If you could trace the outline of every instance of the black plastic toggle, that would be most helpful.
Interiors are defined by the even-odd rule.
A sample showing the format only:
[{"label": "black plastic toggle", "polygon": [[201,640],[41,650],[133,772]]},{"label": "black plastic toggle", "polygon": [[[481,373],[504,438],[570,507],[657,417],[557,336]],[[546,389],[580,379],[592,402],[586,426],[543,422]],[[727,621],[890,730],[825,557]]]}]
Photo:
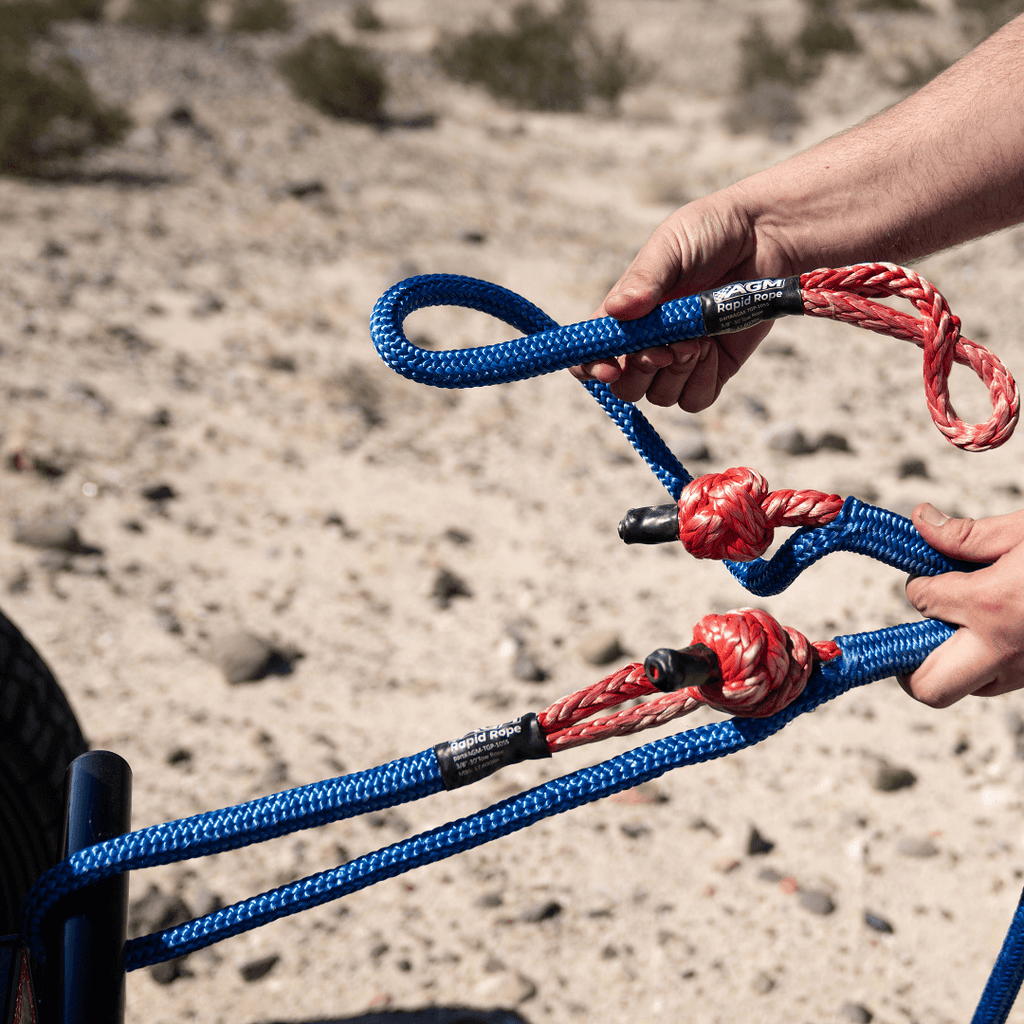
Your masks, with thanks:
[{"label": "black plastic toggle", "polygon": [[721,675],[719,663],[714,651],[705,645],[698,643],[680,650],[665,648],[657,649],[645,659],[644,666],[645,673],[650,683],[662,692],[670,692],[689,687],[699,687],[711,682],[720,681]]},{"label": "black plastic toggle", "polygon": [[678,504],[673,503],[662,505],[630,509],[619,523],[618,532],[621,539],[627,544],[656,544],[679,540]]}]

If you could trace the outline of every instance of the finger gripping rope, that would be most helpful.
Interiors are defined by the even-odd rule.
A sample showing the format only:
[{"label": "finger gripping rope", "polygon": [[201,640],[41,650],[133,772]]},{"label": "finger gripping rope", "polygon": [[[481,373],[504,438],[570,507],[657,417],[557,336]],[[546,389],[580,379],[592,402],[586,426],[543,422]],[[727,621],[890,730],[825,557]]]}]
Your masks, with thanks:
[{"label": "finger gripping rope", "polygon": [[688,552],[697,558],[748,562],[762,555],[772,543],[776,526],[824,525],[834,520],[842,509],[842,497],[809,490],[786,490],[769,492],[766,479],[754,470],[740,467],[698,477],[684,487],[679,499],[679,538]]}]

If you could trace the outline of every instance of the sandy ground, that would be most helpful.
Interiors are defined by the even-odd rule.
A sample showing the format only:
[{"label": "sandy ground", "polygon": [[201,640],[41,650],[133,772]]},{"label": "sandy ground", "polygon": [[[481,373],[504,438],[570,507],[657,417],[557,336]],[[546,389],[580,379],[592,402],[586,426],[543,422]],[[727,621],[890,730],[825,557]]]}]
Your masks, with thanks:
[{"label": "sandy ground", "polygon": [[[98,156],[81,182],[0,181],[0,361],[6,393],[0,502],[3,605],[55,667],[93,745],[119,751],[135,770],[134,822],[140,827],[380,763],[534,709],[605,674],[580,656],[581,640],[612,630],[629,660],[687,640],[697,618],[752,601],[719,565],[696,563],[677,548],[626,549],[614,529],[626,508],[663,501],[661,488],[587,394],[565,374],[473,392],[442,393],[401,381],[375,360],[366,325],[375,298],[410,272],[461,272],[511,286],[563,322],[585,318],[652,228],[678,203],[767,164],[898,99],[880,72],[927,39],[949,52],[964,45],[950,18],[857,16],[867,53],[835,62],[804,100],[809,121],[789,139],[729,135],[722,127],[738,37],[754,9],[781,33],[800,20],[795,2],[644,0],[595,3],[601,29],[623,28],[659,71],[617,114],[522,114],[439,78],[425,56],[440,26],[469,27],[486,3],[380,0],[386,31],[366,38],[389,62],[395,115],[437,114],[435,128],[387,131],[331,121],[294,100],[268,64],[280,41],[154,39],[114,26],[68,28],[77,55],[104,96],[129,105],[139,127],[122,147]],[[890,679],[845,696],[742,755],[670,774],[633,796],[594,804],[477,850],[191,956],[169,985],[143,970],[128,977],[131,1023],[371,1020],[384,1011],[470,1006],[539,1024],[669,1021],[964,1021],[977,1000],[1024,878],[1024,769],[1014,733],[1024,696],[968,701],[940,713],[912,703]],[[753,465],[776,487],[816,487],[906,511],[922,499],[973,517],[1010,511],[1021,503],[1020,439],[986,456],[958,453],[929,424],[915,348],[838,325],[785,321],[712,409],[698,416],[653,409],[650,417],[674,447],[705,441],[711,457],[690,469]],[[177,893],[195,914],[344,861],[636,744],[619,740],[506,770],[470,788],[242,851],[132,876],[132,897]],[[1019,317],[1024,228],[928,260],[920,269],[943,290],[971,337],[989,342],[1013,370],[1024,366]],[[860,557],[831,556],[765,607],[816,640],[913,619],[899,573]],[[266,639],[294,660],[292,673],[231,686],[214,660],[223,636],[242,630]],[[416,313],[407,328],[442,348],[499,341],[510,331],[480,315],[441,310]],[[92,554],[63,555],[14,542],[16,528],[56,518],[73,522]],[[769,444],[783,426],[844,436],[851,451],[788,455]],[[296,35],[324,26],[352,38],[344,5],[307,2]],[[965,416],[984,417],[984,389],[957,370],[953,394]],[[879,758],[914,772],[916,784],[890,793],[872,786]],[[459,576],[471,593],[440,609],[430,595],[441,567]],[[514,677],[510,625],[546,678],[533,683]],[[287,188],[313,179],[324,189],[299,200]],[[749,854],[752,826],[774,846]],[[152,501],[142,492],[164,484],[174,496]]]}]

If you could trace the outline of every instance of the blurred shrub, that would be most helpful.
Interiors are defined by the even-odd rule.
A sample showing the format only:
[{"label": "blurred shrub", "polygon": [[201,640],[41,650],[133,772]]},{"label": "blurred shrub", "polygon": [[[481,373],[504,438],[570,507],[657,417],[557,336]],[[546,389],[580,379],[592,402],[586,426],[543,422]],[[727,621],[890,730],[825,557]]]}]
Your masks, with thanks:
[{"label": "blurred shrub", "polygon": [[858,53],[861,48],[851,27],[842,17],[833,0],[804,0],[807,9],[804,24],[796,38],[796,43],[806,60],[811,63],[812,67],[830,53]]},{"label": "blurred shrub", "polygon": [[949,66],[951,61],[928,46],[926,59],[919,61],[907,55],[900,56],[899,61],[902,67],[902,74],[887,78],[887,83],[900,90],[913,91],[925,85]]},{"label": "blurred shrub", "polygon": [[0,41],[0,171],[7,173],[36,173],[58,161],[78,157],[89,148],[113,143],[121,139],[131,125],[125,112],[100,105],[79,68],[67,57],[55,57],[45,61],[34,60],[27,45],[5,38]]},{"label": "blurred shrub", "polygon": [[509,100],[521,108],[541,110],[580,111],[590,96],[614,104],[625,90],[649,78],[650,71],[630,50],[622,34],[609,42],[601,42],[589,27],[589,10],[585,0],[564,0],[560,8],[547,15],[533,2],[520,3],[512,10],[512,25],[506,32],[488,24],[462,36],[443,36],[433,54],[441,68],[456,81],[483,84],[494,97]]},{"label": "blurred shrub", "polygon": [[293,21],[292,12],[287,0],[235,0],[228,23],[228,31],[245,32],[286,31],[292,27]]},{"label": "blurred shrub", "polygon": [[339,118],[371,122],[383,121],[383,104],[387,90],[387,82],[376,61],[365,48],[342,43],[331,33],[325,32],[310,37],[279,60],[279,67],[297,95],[329,115]]},{"label": "blurred shrub", "polygon": [[94,22],[102,20],[106,0],[53,0],[50,6],[54,13],[54,20],[81,20]]},{"label": "blurred shrub", "polygon": [[880,11],[885,12],[934,15],[934,9],[919,0],[858,0],[857,9],[865,12]]},{"label": "blurred shrub", "polygon": [[123,20],[127,24],[146,30],[162,32],[180,32],[192,35],[202,34],[210,27],[207,10],[208,0],[131,0]]},{"label": "blurred shrub", "polygon": [[382,31],[385,27],[384,23],[376,13],[371,3],[367,2],[356,3],[351,12],[351,23],[354,28],[360,31]]},{"label": "blurred shrub", "polygon": [[791,86],[798,86],[806,82],[806,69],[801,63],[792,47],[777,43],[767,30],[763,21],[759,16],[752,16],[748,22],[747,30],[738,42],[740,50],[737,89],[740,94],[748,93],[762,82],[780,83]]},{"label": "blurred shrub", "polygon": [[970,17],[965,25],[965,30],[968,35],[987,36],[1018,15],[1024,12],[1024,0],[954,0],[954,7]]}]

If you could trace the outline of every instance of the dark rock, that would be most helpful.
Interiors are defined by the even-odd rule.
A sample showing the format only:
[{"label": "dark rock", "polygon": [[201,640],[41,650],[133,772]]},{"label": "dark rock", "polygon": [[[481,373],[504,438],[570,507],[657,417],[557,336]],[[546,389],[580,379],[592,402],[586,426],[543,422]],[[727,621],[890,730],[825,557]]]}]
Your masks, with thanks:
[{"label": "dark rock", "polygon": [[816,450],[827,450],[839,452],[851,452],[852,450],[847,438],[843,435],[832,432],[825,432],[818,439],[816,445]]},{"label": "dark rock", "polygon": [[180,127],[193,127],[196,123],[193,111],[186,103],[179,103],[172,107],[166,115],[168,121]]},{"label": "dark rock", "polygon": [[939,849],[930,839],[923,837],[904,837],[897,845],[898,852],[906,856],[919,857],[930,857],[939,854]]},{"label": "dark rock", "polygon": [[192,764],[193,754],[191,750],[185,747],[176,747],[167,754],[166,761],[167,764],[173,766],[181,766],[186,767]]},{"label": "dark rock", "polygon": [[35,521],[23,522],[16,525],[13,538],[16,543],[37,548],[65,552],[69,554],[100,554],[102,549],[84,544],[80,538],[77,529],[66,521],[41,519]]},{"label": "dark rock", "polygon": [[186,956],[179,957],[154,965],[149,968],[150,977],[158,984],[168,986],[180,977],[192,977],[192,973],[185,965]]},{"label": "dark rock", "polygon": [[866,925],[876,931],[886,934],[892,934],[894,929],[890,922],[886,919],[869,911],[864,911],[864,921]]},{"label": "dark rock", "polygon": [[767,839],[761,834],[757,828],[752,826],[747,841],[747,854],[752,856],[757,855],[763,855],[770,852],[774,849],[775,843]]},{"label": "dark rock", "polygon": [[50,259],[66,257],[68,254],[68,249],[60,242],[54,239],[48,239],[41,248],[40,253],[40,258]]},{"label": "dark rock", "polygon": [[601,666],[609,664],[622,656],[624,652],[618,633],[611,629],[592,631],[582,636],[578,641],[577,650],[586,663],[596,666]]},{"label": "dark rock", "polygon": [[24,566],[19,566],[7,579],[7,590],[10,595],[20,595],[28,592],[31,585],[31,578],[29,572]]},{"label": "dark rock", "polygon": [[128,935],[132,938],[181,925],[192,919],[194,914],[179,894],[164,894],[156,885],[151,885],[146,894],[129,905],[128,922]]},{"label": "dark rock", "polygon": [[221,297],[211,292],[206,292],[198,298],[191,310],[192,315],[198,317],[203,317],[222,312],[226,305]]},{"label": "dark rock", "polygon": [[459,240],[465,243],[477,245],[482,244],[486,241],[486,234],[478,230],[466,230],[459,233]]},{"label": "dark rock", "polygon": [[175,635],[181,635],[183,632],[183,628],[173,609],[163,606],[158,606],[154,608],[154,620],[158,627],[168,633]]},{"label": "dark rock", "polygon": [[872,1012],[862,1005],[854,1003],[847,1003],[840,1009],[840,1016],[851,1024],[869,1024],[873,1020],[873,1016]]},{"label": "dark rock", "polygon": [[275,652],[272,646],[260,638],[243,631],[221,635],[211,643],[209,660],[220,668],[229,684],[236,684],[261,680],[271,673]]},{"label": "dark rock", "polygon": [[465,531],[458,528],[449,528],[444,532],[443,537],[449,542],[460,546],[469,544],[472,540],[472,535]]},{"label": "dark rock", "polygon": [[297,372],[297,365],[294,358],[287,355],[275,354],[268,358],[266,365],[269,369],[280,372],[293,373]]},{"label": "dark rock", "polygon": [[796,456],[810,454],[815,450],[815,446],[809,443],[802,430],[794,424],[784,423],[768,430],[765,435],[765,443],[770,450]]},{"label": "dark rock", "polygon": [[880,758],[875,760],[869,774],[870,783],[874,789],[884,792],[891,792],[910,787],[916,783],[917,777],[909,768],[893,765],[884,759]]},{"label": "dark rock", "polygon": [[150,425],[156,427],[169,427],[172,423],[172,413],[167,409],[162,407],[157,409],[147,418],[146,422]]},{"label": "dark rock", "polygon": [[752,985],[753,990],[758,994],[766,994],[774,989],[776,983],[770,976],[761,971],[753,980]]},{"label": "dark rock", "polygon": [[624,823],[620,825],[620,831],[626,836],[631,839],[637,839],[650,834],[651,830],[649,826],[638,822]]},{"label": "dark rock", "polygon": [[169,501],[178,497],[177,493],[170,484],[163,483],[144,488],[140,493],[142,497],[151,502],[157,503]]},{"label": "dark rock", "polygon": [[288,195],[294,198],[301,199],[324,195],[327,191],[327,187],[322,179],[316,178],[285,183],[282,190]]},{"label": "dark rock", "polygon": [[276,965],[280,959],[280,955],[275,953],[248,962],[239,967],[239,972],[243,980],[249,983],[255,982],[266,976]]},{"label": "dark rock", "polygon": [[563,910],[562,906],[558,901],[550,900],[545,902],[537,904],[524,910],[520,915],[520,920],[529,923],[538,923],[555,917],[561,914]]},{"label": "dark rock", "polygon": [[464,597],[469,598],[473,596],[471,590],[465,581],[446,568],[440,567],[437,572],[431,591],[431,599],[439,608],[444,609],[449,608],[455,597]]},{"label": "dark rock", "polygon": [[128,325],[112,325],[107,328],[107,334],[121,342],[127,351],[137,353],[151,352],[154,346],[143,338],[135,328]]},{"label": "dark rock", "polygon": [[514,678],[521,681],[535,683],[543,682],[548,678],[548,674],[538,663],[534,657],[524,645],[519,646],[512,665],[512,673]]},{"label": "dark rock", "polygon": [[896,471],[896,475],[900,479],[915,477],[928,479],[929,475],[925,461],[918,457],[905,457],[899,464]]},{"label": "dark rock", "polygon": [[476,906],[481,908],[488,909],[495,908],[503,905],[504,901],[503,895],[499,892],[495,892],[482,895],[476,902]]},{"label": "dark rock", "polygon": [[121,523],[124,529],[130,532],[139,533],[145,533],[145,528],[143,524],[137,520],[128,520]]},{"label": "dark rock", "polygon": [[822,891],[814,890],[801,890],[799,896],[801,906],[812,913],[820,915],[829,915],[836,909],[835,904],[830,895]]}]

